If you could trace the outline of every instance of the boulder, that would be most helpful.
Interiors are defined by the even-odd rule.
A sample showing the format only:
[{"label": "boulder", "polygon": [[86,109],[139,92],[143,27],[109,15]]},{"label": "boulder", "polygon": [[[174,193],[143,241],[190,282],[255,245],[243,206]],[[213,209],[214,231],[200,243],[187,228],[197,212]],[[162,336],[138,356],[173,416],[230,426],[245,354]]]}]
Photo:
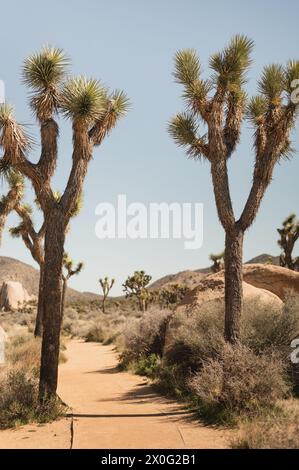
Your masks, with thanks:
[{"label": "boulder", "polygon": [[292,292],[299,294],[299,273],[283,267],[266,264],[267,265],[257,264],[243,265],[243,278],[245,282],[259,288],[265,289],[271,292],[283,300],[284,300],[288,293]]},{"label": "boulder", "polygon": [[[179,308],[185,307],[190,308],[197,307],[207,302],[224,299],[224,273],[222,272],[210,275],[203,279],[198,285],[198,286],[186,295],[179,306]],[[255,300],[263,304],[272,305],[275,307],[281,307],[283,304],[282,300],[276,295],[268,290],[256,287],[245,282],[243,284],[244,302]]]},{"label": "boulder", "polygon": [[34,296],[30,296],[27,291],[22,285],[21,283],[13,281],[4,281],[1,288],[0,293],[0,310],[5,310],[7,311],[15,309],[20,308],[27,302],[33,299]]}]

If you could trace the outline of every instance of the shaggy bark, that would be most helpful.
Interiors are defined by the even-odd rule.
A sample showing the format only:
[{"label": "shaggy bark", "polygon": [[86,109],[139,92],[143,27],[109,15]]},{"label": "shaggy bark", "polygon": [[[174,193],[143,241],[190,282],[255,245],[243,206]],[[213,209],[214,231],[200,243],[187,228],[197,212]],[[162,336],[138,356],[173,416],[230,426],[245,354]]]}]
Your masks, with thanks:
[{"label": "shaggy bark", "polygon": [[242,271],[243,261],[243,242],[244,234],[241,229],[236,228],[231,232],[226,232],[225,249],[225,339],[233,344],[238,342],[240,327],[240,320],[243,304],[243,275]]},{"label": "shaggy bark", "polygon": [[48,215],[46,223],[45,242],[45,258],[43,288],[44,293],[43,298],[43,331],[41,361],[39,393],[41,404],[56,395],[57,385],[60,344],[61,315],[62,279],[61,275],[62,271],[63,254],[63,250],[65,238],[65,227],[63,213],[57,206]]},{"label": "shaggy bark", "polygon": [[65,305],[66,292],[67,286],[67,279],[65,278],[63,278],[62,292],[61,305],[61,321],[63,321]]}]

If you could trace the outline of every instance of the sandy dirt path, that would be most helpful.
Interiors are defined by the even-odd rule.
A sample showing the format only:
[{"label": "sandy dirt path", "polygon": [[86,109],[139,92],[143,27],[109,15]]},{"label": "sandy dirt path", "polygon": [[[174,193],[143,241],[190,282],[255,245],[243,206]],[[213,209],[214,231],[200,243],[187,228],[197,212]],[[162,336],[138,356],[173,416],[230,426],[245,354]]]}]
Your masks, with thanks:
[{"label": "sandy dirt path", "polygon": [[127,448],[227,448],[228,431],[200,425],[182,406],[157,394],[145,379],[126,372],[120,372],[117,368],[117,357],[112,346],[105,346],[73,340],[68,343],[66,354],[69,360],[60,366],[59,379],[59,395],[71,407],[72,417],[43,426],[29,425],[14,431],[0,431],[0,448],[106,448],[110,449]]}]

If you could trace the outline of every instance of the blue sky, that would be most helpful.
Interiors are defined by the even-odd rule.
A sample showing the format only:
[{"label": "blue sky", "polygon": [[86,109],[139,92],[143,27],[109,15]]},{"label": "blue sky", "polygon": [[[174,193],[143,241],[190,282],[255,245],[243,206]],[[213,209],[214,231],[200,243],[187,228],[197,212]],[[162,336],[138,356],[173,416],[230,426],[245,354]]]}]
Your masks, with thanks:
[{"label": "blue sky", "polygon": [[[20,79],[20,68],[24,58],[45,44],[55,45],[63,48],[72,60],[72,72],[98,78],[110,87],[124,89],[130,98],[132,106],[130,111],[95,155],[90,167],[84,190],[84,209],[74,221],[65,246],[73,259],[85,261],[85,270],[70,284],[79,290],[98,291],[98,277],[107,275],[116,277],[115,295],[121,293],[121,284],[129,273],[143,268],[155,278],[169,273],[207,266],[209,253],[223,250],[223,231],[217,219],[208,164],[187,160],[182,150],[177,148],[167,133],[167,122],[173,114],[183,109],[180,87],[172,80],[173,56],[177,50],[189,47],[197,49],[206,74],[209,55],[223,48],[234,33],[248,34],[255,42],[254,63],[249,73],[248,92],[254,94],[263,65],[274,62],[284,63],[290,58],[299,58],[298,44],[299,34],[298,26],[299,4],[297,0],[270,0],[243,2],[235,0],[184,1],[172,0],[112,0],[108,1],[90,0],[85,1],[71,0],[44,2],[29,0],[25,2],[12,0],[1,3],[1,26],[0,30],[1,58],[0,79],[5,80],[7,100],[15,105],[18,121],[31,124],[30,131],[38,140],[38,131],[28,107],[28,94]],[[202,202],[204,206],[204,242],[200,251],[185,250],[182,241],[176,240],[98,240],[95,235],[95,206],[102,201],[115,202],[118,194],[126,194],[129,202]],[[283,218],[291,212],[298,212],[298,186],[299,154],[278,166],[255,223],[246,235],[244,256],[248,259],[263,252],[278,254],[276,230]],[[231,187],[236,213],[240,213],[249,190],[252,176],[253,160],[251,130],[245,125],[241,144],[230,162]],[[63,190],[71,162],[71,135],[69,124],[61,121],[60,160],[53,184],[56,189]],[[20,241],[13,240],[6,234],[1,249],[1,255],[11,256],[35,264]],[[294,135],[295,147],[299,150],[298,128]],[[14,225],[16,218],[10,215],[8,226]],[[32,194],[28,189],[27,200],[31,200]]]}]

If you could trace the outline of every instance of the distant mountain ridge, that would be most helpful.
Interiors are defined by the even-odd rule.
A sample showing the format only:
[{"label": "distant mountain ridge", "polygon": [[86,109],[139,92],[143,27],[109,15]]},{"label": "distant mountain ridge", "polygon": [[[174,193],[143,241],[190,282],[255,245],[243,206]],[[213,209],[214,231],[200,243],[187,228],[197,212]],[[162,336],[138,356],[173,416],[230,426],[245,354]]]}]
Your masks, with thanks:
[{"label": "distant mountain ridge", "polygon": [[[30,295],[38,295],[39,271],[31,265],[10,257],[0,256],[0,288],[4,280],[5,281],[16,281],[20,282]],[[193,270],[186,270],[173,274],[169,274],[155,281],[150,285],[150,289],[160,289],[172,284],[180,284],[185,285],[190,288],[194,288],[207,274],[211,273],[211,268],[209,267]],[[80,292],[74,289],[68,288],[67,295],[67,300],[72,301],[78,301],[99,300],[102,296],[89,292]],[[270,262],[270,264],[279,265],[279,256],[272,256],[268,254],[262,254],[244,263],[247,264],[265,264]]]},{"label": "distant mountain ridge", "polygon": [[[20,282],[30,295],[38,295],[39,275],[39,271],[31,265],[10,257],[0,256],[0,289],[4,281],[15,281]],[[80,292],[71,288],[68,288],[67,293],[67,300],[72,301],[83,301],[100,299],[100,296],[94,293],[84,292]]]}]

